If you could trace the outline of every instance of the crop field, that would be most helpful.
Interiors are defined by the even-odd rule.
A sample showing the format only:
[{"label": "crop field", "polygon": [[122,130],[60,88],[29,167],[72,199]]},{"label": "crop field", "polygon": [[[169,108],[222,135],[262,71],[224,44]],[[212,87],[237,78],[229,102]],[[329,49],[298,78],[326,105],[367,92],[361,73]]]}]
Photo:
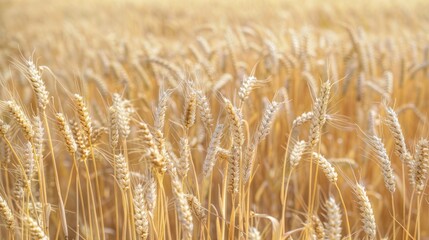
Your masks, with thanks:
[{"label": "crop field", "polygon": [[74,1],[6,0],[0,2],[0,239],[80,239],[85,240],[134,239],[273,239],[429,239],[429,191],[427,187],[429,163],[429,2],[422,0],[303,1],[187,0],[183,1],[151,0],[78,0]]}]

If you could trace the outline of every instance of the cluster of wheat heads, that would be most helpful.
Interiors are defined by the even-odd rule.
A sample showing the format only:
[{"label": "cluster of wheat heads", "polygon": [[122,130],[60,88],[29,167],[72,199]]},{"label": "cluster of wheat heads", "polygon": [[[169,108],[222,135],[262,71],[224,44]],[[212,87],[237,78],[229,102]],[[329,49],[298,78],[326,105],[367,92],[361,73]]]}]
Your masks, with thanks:
[{"label": "cluster of wheat heads", "polygon": [[[427,175],[429,154],[426,126],[429,88],[428,69],[429,52],[428,35],[417,27],[426,24],[417,11],[409,12],[404,8],[401,17],[407,25],[393,19],[390,8],[383,10],[381,5],[368,5],[369,12],[379,9],[381,20],[376,24],[368,20],[366,9],[352,8],[356,15],[346,18],[348,8],[339,4],[321,5],[277,6],[288,11],[270,15],[263,6],[247,15],[237,6],[214,5],[211,14],[184,10],[185,6],[153,4],[148,5],[101,3],[78,6],[58,3],[54,9],[40,7],[30,1],[4,11],[0,55],[0,178],[0,239],[351,239],[422,239],[429,235]],[[226,23],[212,17],[228,11],[235,13]],[[197,11],[208,6],[193,3]]]}]

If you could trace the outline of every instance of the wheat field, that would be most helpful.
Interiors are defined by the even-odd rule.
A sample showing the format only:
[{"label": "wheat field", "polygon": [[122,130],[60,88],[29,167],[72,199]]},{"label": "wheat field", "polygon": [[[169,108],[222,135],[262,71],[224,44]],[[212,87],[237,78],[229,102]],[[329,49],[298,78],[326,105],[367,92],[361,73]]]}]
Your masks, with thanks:
[{"label": "wheat field", "polygon": [[342,1],[326,0],[284,1],[132,0],[46,1],[19,0],[0,2],[0,239],[339,239],[429,239],[429,202],[427,185],[429,161],[429,13],[429,2],[421,0],[397,1]]}]

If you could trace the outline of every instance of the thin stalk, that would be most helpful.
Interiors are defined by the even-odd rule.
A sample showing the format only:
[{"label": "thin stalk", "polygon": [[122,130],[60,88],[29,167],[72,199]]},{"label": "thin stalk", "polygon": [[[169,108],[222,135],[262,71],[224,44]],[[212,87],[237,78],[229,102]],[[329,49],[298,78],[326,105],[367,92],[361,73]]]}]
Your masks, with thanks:
[{"label": "thin stalk", "polygon": [[344,210],[346,222],[348,237],[350,240],[352,235],[351,233],[351,230],[349,221],[348,217],[347,210],[344,200],[342,196],[342,194],[339,188],[337,183],[335,183],[335,186],[337,190],[339,196]]},{"label": "thin stalk", "polygon": [[56,188],[59,200],[59,207],[61,218],[62,225],[65,238],[68,238],[68,230],[66,217],[65,212],[64,205],[61,194],[61,190],[56,163],[55,155],[50,132],[49,125],[47,120],[47,116],[45,111],[43,111],[43,114],[44,122],[48,138],[49,145],[51,152],[51,156],[53,169]]}]

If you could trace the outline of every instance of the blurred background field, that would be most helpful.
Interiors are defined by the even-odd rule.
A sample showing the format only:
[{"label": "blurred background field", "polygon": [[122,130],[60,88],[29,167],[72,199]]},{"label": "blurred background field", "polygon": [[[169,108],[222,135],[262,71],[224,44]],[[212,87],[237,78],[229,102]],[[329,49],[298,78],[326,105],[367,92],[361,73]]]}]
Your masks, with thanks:
[{"label": "blurred background field", "polygon": [[[38,218],[39,238],[126,239],[143,238],[139,226],[144,218],[147,224],[142,227],[150,239],[311,239],[373,238],[380,239],[423,239],[429,236],[429,209],[426,185],[429,145],[423,139],[428,138],[429,68],[429,1],[420,0],[402,1],[314,1],[196,1],[116,1],[53,1],[17,0],[0,2],[0,119],[12,127],[3,138],[0,194],[12,211],[16,227],[12,230],[1,224],[1,236],[29,239],[37,227],[31,225],[25,217]],[[29,119],[39,115],[45,129],[41,142],[45,145],[36,164],[37,174],[29,188],[22,186],[25,198],[18,199],[15,192],[26,172],[19,168],[25,163],[25,145],[28,141],[9,106],[9,100],[15,101]],[[69,155],[55,114],[62,112],[68,121],[75,119],[77,130],[86,130],[74,94],[82,96],[95,134],[82,135],[90,154],[84,161],[76,161],[83,153]],[[130,132],[121,138],[117,147],[112,142],[116,127],[111,112],[118,102],[124,103],[129,114],[123,126],[128,126]],[[136,187],[140,182],[148,189],[155,182],[155,208],[143,207],[146,215],[138,214]],[[317,144],[305,149],[296,168],[291,165],[291,152],[300,140],[311,142],[317,118],[323,123],[318,128]],[[29,70],[29,62],[34,63],[49,94],[47,109],[39,109],[40,99]],[[147,124],[168,171],[160,173],[147,142],[142,137],[142,123]],[[217,124],[225,124],[220,142],[216,148],[212,174],[203,174]],[[326,108],[318,117],[309,118],[299,127],[293,122],[307,112],[315,113],[323,96],[323,86],[329,86]],[[117,170],[119,154],[125,156],[130,187],[122,191]],[[316,161],[312,152],[322,154],[338,174],[335,184],[325,177],[324,165]],[[338,221],[330,219],[328,200],[331,196],[340,209]],[[237,144],[231,111],[236,113],[244,141]],[[370,205],[363,205],[355,187],[359,184],[365,187]],[[228,192],[235,176],[229,171],[236,163],[238,171],[238,189]],[[268,122],[264,110],[271,103],[280,105]],[[159,111],[163,94],[168,92],[166,112],[162,117]],[[390,108],[396,114],[400,129],[392,130]],[[206,98],[207,105],[192,108],[189,100],[197,96],[198,105]],[[266,121],[268,128],[263,140],[255,140]],[[381,159],[379,150],[385,148],[389,165]],[[379,136],[384,146],[377,149],[373,136]],[[397,190],[388,189],[389,172]],[[212,116],[212,125],[206,123],[208,110]],[[196,123],[186,126],[193,113]],[[165,125],[159,126],[160,118],[165,118]],[[36,152],[37,140],[30,142]],[[245,174],[251,174],[251,180],[245,181]],[[18,153],[11,157],[8,148]],[[39,203],[39,211],[31,211]],[[239,151],[238,160],[232,156]]]}]

